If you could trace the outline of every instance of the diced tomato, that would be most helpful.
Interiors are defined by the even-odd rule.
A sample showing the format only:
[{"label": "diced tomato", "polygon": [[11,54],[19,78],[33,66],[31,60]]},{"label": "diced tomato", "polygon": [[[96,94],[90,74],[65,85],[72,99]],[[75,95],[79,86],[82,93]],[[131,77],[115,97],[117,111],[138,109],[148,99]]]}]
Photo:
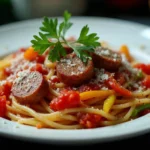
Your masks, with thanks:
[{"label": "diced tomato", "polygon": [[124,88],[118,83],[117,82],[113,77],[110,77],[106,82],[106,84],[110,87],[116,92],[122,95],[123,96],[131,97],[132,96],[132,92]]},{"label": "diced tomato", "polygon": [[[60,81],[58,77],[56,75],[55,77],[50,79],[49,81],[48,79],[48,82],[51,88],[55,88],[56,87],[55,83],[60,83]],[[71,90],[73,89],[69,89],[67,90]]]},{"label": "diced tomato", "polygon": [[141,113],[140,111],[140,116],[143,116],[149,113],[150,113],[150,109],[147,109],[143,110]]},{"label": "diced tomato", "polygon": [[50,108],[54,110],[55,111],[63,110],[67,108],[71,108],[78,107],[80,104],[80,96],[78,92],[74,91],[63,91],[60,95],[60,96],[54,99],[50,102]]},{"label": "diced tomato", "polygon": [[[75,87],[71,86],[66,86],[65,89],[66,90],[68,91],[75,90]],[[62,89],[62,91],[63,91],[63,90]]]},{"label": "diced tomato", "polygon": [[123,73],[115,73],[115,78],[120,85],[124,84],[126,82],[125,77],[121,74]]},{"label": "diced tomato", "polygon": [[30,61],[36,61],[38,63],[44,63],[45,57],[44,55],[39,55],[38,52],[35,51],[33,47],[29,47],[24,53],[24,58]]},{"label": "diced tomato", "polygon": [[8,100],[6,102],[7,105],[11,105],[12,103],[12,101]]},{"label": "diced tomato", "polygon": [[96,84],[92,83],[88,83],[90,84],[86,84],[79,87],[79,91],[82,92],[94,90],[99,90],[100,88],[100,86]]},{"label": "diced tomato", "polygon": [[0,96],[0,117],[5,117],[6,113],[6,96]]},{"label": "diced tomato", "polygon": [[42,55],[38,55],[36,58],[36,62],[39,63],[43,64],[45,60],[45,56]]},{"label": "diced tomato", "polygon": [[12,74],[12,70],[11,69],[7,67],[8,68],[4,68],[4,73],[6,76],[10,76]]},{"label": "diced tomato", "polygon": [[51,82],[54,83],[59,83],[60,81],[58,77],[56,76],[52,78],[51,77]]},{"label": "diced tomato", "polygon": [[24,53],[26,49],[24,48],[20,48],[17,52],[13,53],[13,58],[15,58],[18,54],[23,53]]},{"label": "diced tomato", "polygon": [[26,49],[24,48],[20,48],[18,51],[18,53],[22,53],[26,51]]},{"label": "diced tomato", "polygon": [[[24,70],[30,69],[29,68],[29,66],[27,64],[25,67],[24,65]],[[23,71],[23,70],[22,69],[22,71]]]},{"label": "diced tomato", "polygon": [[150,88],[150,76],[146,76],[144,80],[142,81],[142,85],[146,87],[146,88]]},{"label": "diced tomato", "polygon": [[137,64],[133,67],[140,69],[145,73],[148,75],[150,75],[150,64],[144,64],[138,63],[140,64]]},{"label": "diced tomato", "polygon": [[4,95],[8,98],[11,92],[11,88],[12,84],[10,82],[6,82],[4,85],[0,86],[0,96],[3,96]]},{"label": "diced tomato", "polygon": [[31,70],[32,71],[37,71],[43,74],[47,74],[49,72],[44,68],[43,68],[42,64],[37,63],[36,66],[32,67]]},{"label": "diced tomato", "polygon": [[34,48],[33,47],[29,47],[24,53],[24,58],[27,60],[32,61],[36,60],[37,55],[38,57],[38,52],[34,51]]},{"label": "diced tomato", "polygon": [[40,123],[39,123],[36,125],[37,129],[41,129],[42,128],[42,124]]},{"label": "diced tomato", "polygon": [[79,122],[79,124],[85,128],[95,128],[99,126],[100,126],[100,121],[101,123],[102,117],[100,115],[88,113],[78,113],[77,115]]}]

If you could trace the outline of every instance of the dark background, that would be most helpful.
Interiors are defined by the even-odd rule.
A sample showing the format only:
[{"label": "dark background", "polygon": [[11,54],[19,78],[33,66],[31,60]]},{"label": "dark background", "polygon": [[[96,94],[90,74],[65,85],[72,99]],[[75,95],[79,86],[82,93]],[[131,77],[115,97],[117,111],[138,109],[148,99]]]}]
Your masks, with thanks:
[{"label": "dark background", "polygon": [[[98,16],[116,18],[123,19],[137,22],[145,24],[150,25],[150,0],[85,0],[86,6],[85,10],[83,12],[74,14],[72,15],[91,16]],[[14,12],[14,8],[11,0],[0,0],[0,25],[18,21],[23,20],[16,16]],[[62,13],[58,13],[56,14],[62,16]],[[32,17],[28,19],[35,18],[35,16],[30,16]],[[33,2],[34,4],[34,0],[30,0]],[[72,1],[76,1],[74,0],[69,0]],[[23,0],[19,0],[21,1]]]},{"label": "dark background", "polygon": [[[121,19],[128,20],[148,25],[150,25],[150,0],[100,0],[87,0],[86,3],[86,9],[81,13],[76,15],[87,16],[93,16],[108,17]],[[97,146],[99,147],[97,148],[105,148],[109,147],[114,148],[126,148],[143,146],[143,148],[148,146],[150,142],[150,134],[147,134],[140,136],[123,140],[101,144],[97,144],[83,147],[85,148],[90,147],[88,148],[93,148]],[[18,18],[14,13],[14,9],[10,0],[0,0],[0,25],[4,25],[10,23],[19,21],[24,19],[22,19]],[[21,141],[15,139],[5,138],[1,136],[0,139],[0,145],[3,147],[8,148],[11,146],[18,146],[30,148],[32,146],[37,146],[40,148],[46,148],[44,147],[50,148],[54,148],[58,147],[58,149],[59,142],[57,146],[38,144],[33,142]]]}]

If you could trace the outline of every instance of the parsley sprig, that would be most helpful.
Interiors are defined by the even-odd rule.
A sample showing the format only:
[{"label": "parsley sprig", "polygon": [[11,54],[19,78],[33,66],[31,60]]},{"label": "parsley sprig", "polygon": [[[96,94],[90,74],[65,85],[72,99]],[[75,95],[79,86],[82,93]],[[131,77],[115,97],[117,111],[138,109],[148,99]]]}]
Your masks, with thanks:
[{"label": "parsley sprig", "polygon": [[44,19],[42,23],[43,26],[41,27],[40,28],[41,31],[38,36],[36,35],[32,36],[35,38],[32,40],[31,39],[32,46],[39,54],[43,54],[47,49],[48,48],[50,48],[49,57],[48,57],[52,62],[59,61],[62,56],[66,56],[66,51],[63,46],[63,44],[65,44],[72,48],[75,53],[83,62],[87,62],[88,59],[91,59],[90,53],[95,51],[93,50],[98,46],[100,46],[99,38],[96,33],[93,33],[89,34],[89,29],[88,25],[84,26],[81,30],[79,38],[76,41],[70,42],[65,39],[66,32],[70,29],[73,24],[73,23],[70,22],[71,14],[67,11],[65,11],[63,17],[63,23],[62,21],[59,25],[58,23],[58,19],[50,19],[46,17],[44,17]]}]

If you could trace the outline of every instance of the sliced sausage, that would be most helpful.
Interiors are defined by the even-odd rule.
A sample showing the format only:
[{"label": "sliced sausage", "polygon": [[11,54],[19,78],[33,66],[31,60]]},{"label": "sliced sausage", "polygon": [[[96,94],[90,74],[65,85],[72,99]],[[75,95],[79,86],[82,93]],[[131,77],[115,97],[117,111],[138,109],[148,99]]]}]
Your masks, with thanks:
[{"label": "sliced sausage", "polygon": [[66,45],[64,45],[64,47],[66,51],[67,54],[69,54],[73,52],[73,49],[70,47]]},{"label": "sliced sausage", "polygon": [[48,84],[42,75],[42,74],[36,71],[21,71],[19,75],[15,80],[12,87],[12,93],[20,103],[23,103],[28,104],[37,102],[46,96],[48,92]]},{"label": "sliced sausage", "polygon": [[99,68],[103,68],[109,71],[115,71],[120,67],[122,60],[121,55],[118,53],[111,50],[107,48],[101,47],[97,47],[99,48],[96,48],[94,53],[92,53],[92,57],[94,64],[95,67]]},{"label": "sliced sausage", "polygon": [[62,82],[68,85],[73,86],[77,86],[81,84],[86,81],[91,79],[94,73],[94,70],[93,63],[90,59],[87,63],[88,64],[83,63],[80,58],[79,58],[74,54],[68,54],[67,56],[63,58],[57,63],[56,67],[57,75]]}]

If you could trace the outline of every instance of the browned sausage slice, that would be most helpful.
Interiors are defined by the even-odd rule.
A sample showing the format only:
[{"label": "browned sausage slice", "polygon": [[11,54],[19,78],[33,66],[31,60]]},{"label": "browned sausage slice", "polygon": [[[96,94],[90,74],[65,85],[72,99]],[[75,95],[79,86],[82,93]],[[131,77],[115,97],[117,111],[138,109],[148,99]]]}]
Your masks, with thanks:
[{"label": "browned sausage slice", "polygon": [[64,49],[65,49],[67,54],[69,54],[73,52],[73,49],[70,47],[66,45],[64,45]]},{"label": "browned sausage slice", "polygon": [[12,87],[12,93],[20,103],[33,103],[37,102],[46,96],[48,92],[48,84],[44,78],[43,78],[42,74],[36,71],[21,71],[19,75],[15,80]]},{"label": "browned sausage slice", "polygon": [[93,52],[92,57],[95,67],[99,68],[103,68],[109,71],[115,71],[120,67],[122,60],[121,55],[118,53],[111,50],[107,48],[102,47],[98,47],[97,49],[96,47],[94,54]]},{"label": "browned sausage slice", "polygon": [[79,58],[74,54],[68,54],[67,56],[63,58],[57,63],[56,67],[57,75],[62,82],[68,85],[73,86],[77,86],[81,84],[86,81],[91,79],[94,73],[94,70],[93,63],[90,59],[87,63],[88,64],[83,63],[80,58]]}]

